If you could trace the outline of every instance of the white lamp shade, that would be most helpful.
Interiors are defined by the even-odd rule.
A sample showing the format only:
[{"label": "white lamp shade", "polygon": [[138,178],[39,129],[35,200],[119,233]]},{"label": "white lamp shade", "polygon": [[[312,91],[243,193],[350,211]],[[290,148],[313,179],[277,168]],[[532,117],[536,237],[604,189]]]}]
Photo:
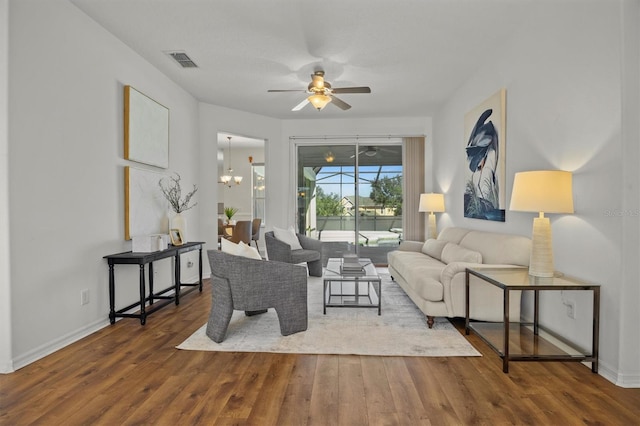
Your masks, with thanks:
[{"label": "white lamp shade", "polygon": [[565,171],[555,171],[536,171],[520,172],[515,174],[510,205],[510,210],[515,211],[555,213],[574,213],[572,186],[572,173]]},{"label": "white lamp shade", "polygon": [[420,195],[419,212],[445,212],[444,199],[443,194],[433,193],[425,193]]}]

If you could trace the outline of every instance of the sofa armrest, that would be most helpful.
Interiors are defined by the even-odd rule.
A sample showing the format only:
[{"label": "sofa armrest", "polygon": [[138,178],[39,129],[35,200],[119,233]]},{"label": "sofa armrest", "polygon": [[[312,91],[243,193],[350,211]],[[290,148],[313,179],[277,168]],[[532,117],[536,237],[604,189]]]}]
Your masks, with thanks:
[{"label": "sofa armrest", "polygon": [[423,246],[424,246],[424,242],[416,241],[405,240],[400,243],[400,244],[398,248],[399,251],[408,251],[419,252],[421,251]]}]

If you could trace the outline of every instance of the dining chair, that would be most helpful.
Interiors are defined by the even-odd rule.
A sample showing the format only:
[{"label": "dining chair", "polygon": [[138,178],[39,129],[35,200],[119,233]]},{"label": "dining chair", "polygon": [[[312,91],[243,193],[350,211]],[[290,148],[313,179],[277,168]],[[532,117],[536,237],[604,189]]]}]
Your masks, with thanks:
[{"label": "dining chair", "polygon": [[252,235],[251,239],[255,242],[256,247],[259,251],[258,241],[260,232],[261,220],[261,218],[254,218],[252,222]]},{"label": "dining chair", "polygon": [[252,239],[252,221],[237,221],[233,229],[232,234],[228,239],[228,240],[237,244],[241,241],[250,246]]}]

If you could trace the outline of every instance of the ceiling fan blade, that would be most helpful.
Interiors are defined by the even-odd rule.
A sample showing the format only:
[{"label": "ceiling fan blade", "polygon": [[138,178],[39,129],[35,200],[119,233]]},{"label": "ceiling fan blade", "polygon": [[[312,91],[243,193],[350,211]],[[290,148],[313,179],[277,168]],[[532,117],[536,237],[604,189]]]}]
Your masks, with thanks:
[{"label": "ceiling fan blade", "polygon": [[308,99],[305,98],[305,99],[293,108],[292,109],[291,111],[298,111],[305,107],[309,102]]},{"label": "ceiling fan blade", "polygon": [[331,96],[332,100],[332,102],[330,102],[343,110],[347,110],[351,108],[351,105],[350,105],[345,102],[334,96]]},{"label": "ceiling fan blade", "polygon": [[368,87],[346,87],[344,88],[333,88],[331,92],[341,94],[348,93],[371,93],[371,89]]},{"label": "ceiling fan blade", "polygon": [[287,89],[283,90],[275,89],[271,89],[266,92],[306,92],[306,90],[302,89]]},{"label": "ceiling fan blade", "polygon": [[[359,151],[357,154],[358,156],[364,153],[366,151],[362,150],[364,151]],[[350,158],[355,158],[356,156],[356,154],[352,155],[351,154]]]}]

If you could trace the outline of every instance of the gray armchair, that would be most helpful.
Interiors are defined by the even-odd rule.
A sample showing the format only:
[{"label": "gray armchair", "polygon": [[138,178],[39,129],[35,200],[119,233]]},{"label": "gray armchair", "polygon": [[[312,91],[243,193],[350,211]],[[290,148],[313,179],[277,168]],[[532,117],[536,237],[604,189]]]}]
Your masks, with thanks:
[{"label": "gray armchair", "polygon": [[212,305],[206,331],[207,336],[217,343],[224,341],[233,310],[244,310],[247,316],[265,313],[270,308],[275,308],[279,320],[281,335],[288,335],[307,330],[308,321],[307,298],[307,274],[304,267],[273,261],[264,261],[237,256],[215,250],[208,250],[208,255],[211,268],[212,298]]},{"label": "gray armchair", "polygon": [[269,259],[287,263],[297,264],[306,262],[308,266],[309,275],[318,277],[322,276],[322,263],[321,259],[322,247],[322,242],[305,236],[300,234],[296,234],[303,249],[292,250],[290,245],[280,240],[275,237],[273,231],[265,232],[265,241],[267,253]]}]

